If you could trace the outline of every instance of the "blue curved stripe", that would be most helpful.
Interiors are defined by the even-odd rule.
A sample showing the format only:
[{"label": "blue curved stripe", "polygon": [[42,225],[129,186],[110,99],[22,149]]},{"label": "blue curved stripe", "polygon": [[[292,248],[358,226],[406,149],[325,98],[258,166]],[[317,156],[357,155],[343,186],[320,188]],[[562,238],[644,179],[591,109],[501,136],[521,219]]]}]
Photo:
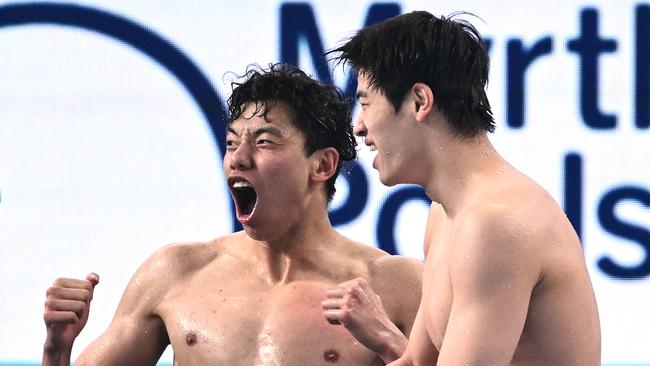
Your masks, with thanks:
[{"label": "blue curved stripe", "polygon": [[[173,75],[184,87],[189,93],[197,104],[208,123],[215,143],[219,150],[220,156],[225,155],[225,123],[227,116],[222,101],[217,92],[203,73],[186,55],[171,43],[152,31],[126,18],[100,10],[75,4],[59,3],[35,3],[8,4],[0,7],[0,28],[34,24],[52,24],[77,27],[96,32],[111,37],[129,45],[150,57]],[[241,226],[235,217],[234,205],[231,201],[232,222],[234,230],[240,230]]]}]

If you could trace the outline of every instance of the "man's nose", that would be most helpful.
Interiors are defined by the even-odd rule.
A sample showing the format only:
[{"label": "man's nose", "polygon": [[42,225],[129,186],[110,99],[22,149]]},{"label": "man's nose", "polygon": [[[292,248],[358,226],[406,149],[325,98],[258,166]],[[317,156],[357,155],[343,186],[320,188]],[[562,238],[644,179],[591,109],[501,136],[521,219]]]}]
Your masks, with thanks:
[{"label": "man's nose", "polygon": [[249,169],[252,165],[252,161],[251,150],[247,143],[240,143],[235,150],[230,153],[229,167],[233,170],[242,170]]},{"label": "man's nose", "polygon": [[355,123],[353,130],[354,135],[361,137],[365,137],[367,133],[367,131],[363,120],[360,114]]}]

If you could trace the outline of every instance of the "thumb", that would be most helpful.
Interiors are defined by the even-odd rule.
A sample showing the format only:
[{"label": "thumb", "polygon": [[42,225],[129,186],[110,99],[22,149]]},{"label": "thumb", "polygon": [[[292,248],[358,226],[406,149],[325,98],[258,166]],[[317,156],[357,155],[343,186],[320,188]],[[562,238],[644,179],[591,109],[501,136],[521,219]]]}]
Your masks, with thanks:
[{"label": "thumb", "polygon": [[95,286],[99,283],[99,275],[93,272],[91,272],[86,276],[86,280],[90,281],[91,285],[92,285],[91,294],[90,300],[92,300],[94,294],[94,290]]},{"label": "thumb", "polygon": [[86,276],[86,280],[90,281],[93,286],[93,289],[99,282],[99,275],[93,272],[91,272]]}]

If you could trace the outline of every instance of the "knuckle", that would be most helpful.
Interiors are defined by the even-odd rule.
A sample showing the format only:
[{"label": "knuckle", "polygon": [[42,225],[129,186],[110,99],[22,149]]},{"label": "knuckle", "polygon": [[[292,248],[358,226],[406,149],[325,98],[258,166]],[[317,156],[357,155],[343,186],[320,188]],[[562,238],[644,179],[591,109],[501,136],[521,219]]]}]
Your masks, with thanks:
[{"label": "knuckle", "polygon": [[78,301],[74,301],[71,305],[72,310],[76,313],[84,312],[86,304],[84,302]]},{"label": "knuckle", "polygon": [[342,310],[339,317],[341,322],[344,323],[349,323],[351,322],[353,318],[353,314],[351,310],[352,309],[345,309],[343,310]]},{"label": "knuckle", "polygon": [[92,292],[89,290],[83,290],[82,295],[82,301],[87,302],[89,302],[91,299],[92,301]]},{"label": "knuckle", "polygon": [[343,296],[342,301],[342,305],[347,306],[351,303],[352,299],[352,295],[348,294],[347,294]]},{"label": "knuckle", "polygon": [[84,283],[84,289],[89,290],[87,291],[92,291],[93,287],[92,283],[88,280],[85,280]]},{"label": "knuckle", "polygon": [[55,279],[55,280],[53,284],[53,287],[58,287],[62,285],[65,281],[67,279],[63,278],[59,278]]},{"label": "knuckle", "polygon": [[52,317],[51,312],[46,310],[43,314],[43,318],[46,324],[50,324],[52,321]]}]

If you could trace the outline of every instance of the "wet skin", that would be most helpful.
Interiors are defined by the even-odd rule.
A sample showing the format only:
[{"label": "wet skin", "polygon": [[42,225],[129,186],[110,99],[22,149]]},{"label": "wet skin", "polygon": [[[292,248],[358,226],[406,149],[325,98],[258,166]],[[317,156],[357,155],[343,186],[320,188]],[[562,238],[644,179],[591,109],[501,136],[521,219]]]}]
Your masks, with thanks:
[{"label": "wet skin", "polygon": [[[175,244],[162,248],[145,261],[131,279],[109,328],[82,353],[76,365],[154,365],[169,343],[174,349],[174,365],[383,365],[379,355],[356,340],[349,329],[369,329],[370,337],[381,342],[398,333],[403,338],[410,333],[421,295],[421,263],[412,259],[390,256],[380,250],[349,240],[333,230],[327,217],[327,203],[323,183],[331,174],[334,158],[330,149],[319,150],[308,156],[304,152],[304,137],[288,120],[289,114],[280,107],[270,110],[266,119],[249,113],[231,124],[227,139],[229,148],[223,163],[227,178],[237,204],[237,216],[245,230],[203,243]],[[359,278],[367,280],[382,309],[364,307],[392,326],[395,332],[377,322],[358,322],[360,299],[352,296],[349,288],[341,285]],[[241,184],[255,188],[255,203],[248,202],[235,192]],[[59,360],[58,364],[66,364],[65,347],[45,354],[44,360]],[[343,298],[329,297],[333,288],[346,294]]]},{"label": "wet skin", "polygon": [[356,277],[373,278],[372,283],[384,301],[389,316],[397,321],[400,312],[394,298],[391,304],[391,287],[375,282],[380,279],[372,274],[378,269],[375,263],[386,257],[380,252],[369,252],[362,245],[346,242],[338,244],[353,249],[342,253],[358,259],[343,261],[321,258],[327,269],[323,271],[298,271],[292,280],[280,283],[269,283],[260,267],[259,260],[245,248],[256,245],[239,233],[213,243],[169,248],[168,251],[187,251],[187,257],[211,258],[181,276],[183,280],[169,291],[164,302],[156,311],[168,334],[178,364],[237,365],[382,365],[376,354],[357,342],[344,327],[330,324],[323,316],[320,306],[327,290],[346,280]]},{"label": "wet skin", "polygon": [[379,171],[380,180],[387,185],[407,183],[421,185],[432,200],[424,241],[425,262],[422,300],[405,354],[391,365],[490,365],[600,365],[600,332],[597,306],[579,240],[565,214],[548,193],[539,185],[512,167],[496,152],[485,133],[472,137],[459,137],[441,112],[437,110],[431,89],[423,83],[416,83],[406,95],[400,109],[396,111],[381,92],[370,86],[362,71],[358,78],[357,96],[362,108],[355,126],[355,134],[365,137],[365,143],[377,152],[372,165]]},{"label": "wet skin", "polygon": [[[330,324],[324,317],[320,304],[325,299],[327,290],[342,282],[358,277],[367,278],[382,300],[387,314],[404,333],[408,334],[418,304],[419,266],[405,272],[404,268],[410,266],[410,260],[391,257],[380,251],[338,236],[327,247],[314,248],[312,257],[286,266],[309,267],[305,269],[289,270],[290,276],[280,281],[270,281],[265,264],[264,251],[260,251],[259,244],[242,232],[203,243],[179,244],[164,247],[146,261],[129,284],[115,317],[107,331],[87,348],[77,361],[76,365],[116,364],[153,365],[168,343],[174,348],[174,365],[383,365],[377,354],[360,344],[343,326]],[[405,308],[399,297],[412,298],[410,309]],[[328,248],[335,250],[341,256],[332,256]]]},{"label": "wet skin", "polygon": [[[597,308],[580,245],[568,221],[554,201],[534,183],[514,171],[503,173],[501,189],[491,192],[472,208],[450,218],[440,205],[433,204],[430,210],[425,247],[426,252],[422,301],[405,356],[391,365],[432,365],[455,365],[458,359],[471,365],[575,365],[600,366],[600,334]],[[482,225],[491,221],[492,228],[487,229]],[[481,359],[496,360],[484,363]]]}]

